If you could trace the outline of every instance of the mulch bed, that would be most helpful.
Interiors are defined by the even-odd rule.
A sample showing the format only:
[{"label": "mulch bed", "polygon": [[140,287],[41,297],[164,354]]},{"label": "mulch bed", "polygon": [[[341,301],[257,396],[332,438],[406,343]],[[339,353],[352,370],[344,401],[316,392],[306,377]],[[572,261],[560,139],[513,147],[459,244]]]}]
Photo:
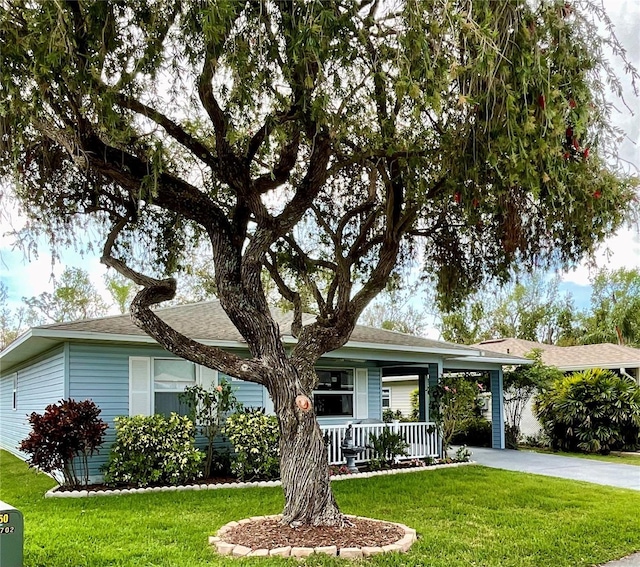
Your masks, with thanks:
[{"label": "mulch bed", "polygon": [[352,526],[338,527],[325,527],[302,526],[295,528],[280,524],[280,520],[274,519],[257,520],[237,526],[224,533],[223,540],[229,543],[239,544],[254,549],[266,548],[271,549],[290,546],[311,547],[337,546],[338,548],[361,547],[380,547],[394,543],[403,537],[405,533],[403,529],[394,524],[357,518],[348,518]]}]

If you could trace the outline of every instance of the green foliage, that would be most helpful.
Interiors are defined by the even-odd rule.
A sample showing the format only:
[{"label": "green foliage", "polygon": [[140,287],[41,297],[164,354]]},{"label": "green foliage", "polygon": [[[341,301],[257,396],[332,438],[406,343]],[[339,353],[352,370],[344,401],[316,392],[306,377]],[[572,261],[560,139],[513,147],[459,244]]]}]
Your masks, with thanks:
[{"label": "green foliage", "polygon": [[410,285],[402,281],[402,277],[398,275],[391,278],[385,290],[378,295],[374,301],[368,305],[358,322],[360,324],[413,335],[420,335],[424,328],[425,310],[416,307],[414,299],[419,292],[419,284]]},{"label": "green foliage", "polygon": [[[310,202],[322,221],[315,226],[318,237],[305,248],[293,246],[277,230],[266,243],[279,274],[290,271],[309,291],[313,275],[335,277],[335,265],[314,260],[309,249],[331,258],[330,242],[355,255],[347,263],[366,276],[374,271],[377,246],[359,246],[363,237],[369,242],[388,231],[394,241],[418,233],[426,238],[425,270],[434,275],[442,302],[453,305],[490,275],[504,281],[513,262],[552,264],[574,261],[619,226],[631,198],[633,181],[606,166],[616,134],[608,124],[611,107],[605,99],[606,84],[620,85],[601,55],[608,43],[625,64],[625,52],[610,33],[600,36],[597,19],[607,21],[605,12],[589,3],[572,5],[567,12],[556,2],[404,2],[391,18],[376,4],[360,11],[352,0],[325,2],[246,3],[108,2],[85,4],[13,0],[0,19],[0,115],[2,122],[0,176],[21,180],[15,191],[36,232],[48,232],[54,244],[66,242],[88,214],[105,224],[117,217],[132,220],[121,236],[153,256],[160,273],[182,268],[184,244],[212,233],[207,225],[250,232],[247,222],[225,227],[221,219],[251,211],[253,219],[270,226],[276,214],[257,208],[257,196],[285,186],[292,198],[302,187],[310,200],[288,210],[297,221],[312,222]],[[318,135],[327,140],[332,168],[309,193],[307,167],[317,164]],[[371,217],[358,226],[350,212],[364,205]],[[122,254],[135,255],[135,246],[121,246]]]},{"label": "green foliage", "polygon": [[237,400],[229,382],[221,380],[219,385],[212,385],[209,390],[199,385],[188,386],[180,396],[181,401],[185,403],[189,409],[191,419],[196,425],[196,430],[207,439],[207,448],[204,466],[204,478],[209,478],[212,469],[215,452],[214,441],[223,428],[228,413],[238,409],[242,406]]},{"label": "green foliage", "polygon": [[[157,280],[184,268],[186,251],[203,240],[212,247],[207,267],[223,305],[254,358],[246,362],[213,348],[207,353],[230,373],[263,383],[282,375],[287,391],[295,388],[296,366],[308,369],[324,354],[345,344],[359,315],[387,283],[398,264],[410,264],[420,246],[423,269],[434,281],[440,304],[450,308],[491,278],[506,281],[515,262],[529,268],[572,264],[621,226],[633,201],[636,180],[608,163],[616,148],[605,90],[615,80],[601,54],[609,44],[625,63],[625,53],[605,24],[602,38],[598,22],[607,16],[590,1],[567,10],[548,1],[485,2],[422,0],[402,2],[390,12],[384,2],[298,0],[275,2],[141,0],[116,2],[42,2],[7,0],[12,8],[0,11],[0,178],[11,184],[32,240],[44,234],[53,245],[77,241],[92,221],[104,262],[150,288],[140,298],[138,321],[168,349],[198,363],[198,354],[184,338],[159,324],[150,305],[176,296],[172,279]],[[265,267],[284,298],[295,306],[296,326],[300,328],[302,293],[310,291],[320,319],[302,331],[288,361],[260,279]]]},{"label": "green foliage", "polygon": [[556,341],[570,341],[578,315],[574,308],[571,295],[561,293],[559,289],[559,277],[547,281],[547,273],[535,272],[524,276],[518,275],[517,281],[503,285],[495,283],[474,294],[459,308],[449,313],[441,313],[441,331],[445,340],[463,344],[472,344],[498,337],[510,337],[552,344]]},{"label": "green foliage", "polygon": [[89,275],[85,270],[78,268],[66,268],[58,281],[54,282],[53,292],[44,292],[37,296],[29,298],[23,298],[23,301],[32,312],[35,319],[47,322],[67,322],[94,317],[102,316],[107,313],[108,308],[89,279]]},{"label": "green foliage", "polygon": [[49,473],[61,473],[63,480],[60,485],[76,488],[82,484],[87,485],[89,481],[88,457],[94,454],[103,442],[107,425],[99,416],[101,411],[91,399],[78,402],[69,398],[47,406],[43,414],[33,412],[29,417],[31,432],[20,444],[19,449],[29,455],[29,465]]},{"label": "green foliage", "polygon": [[382,413],[382,419],[384,423],[391,423],[396,420],[404,422],[411,421],[410,419],[404,416],[401,410],[396,410],[394,411],[389,408],[385,408]]},{"label": "green foliage", "polygon": [[193,422],[187,417],[173,413],[168,417],[158,414],[151,416],[115,417],[116,439],[111,449],[109,460],[104,469],[106,484],[113,485],[123,484],[143,487],[153,485],[177,485],[192,481],[201,476],[201,466],[205,455],[195,447],[195,428]]},{"label": "green foliage", "polygon": [[478,447],[491,447],[492,443],[492,428],[491,423],[482,417],[475,417],[467,421],[463,429],[454,434],[452,438],[451,443],[455,445],[468,445]]},{"label": "green foliage", "polygon": [[111,296],[121,314],[127,313],[131,302],[139,289],[133,282],[118,274],[106,274],[104,278],[107,290]]},{"label": "green foliage", "polygon": [[225,427],[225,433],[233,447],[234,453],[231,467],[234,474],[242,480],[251,480],[255,479],[266,480],[279,478],[279,426],[275,416],[267,416],[262,409],[246,409],[232,414],[228,417]]},{"label": "green foliage", "polygon": [[596,275],[592,283],[591,310],[582,320],[584,326],[583,334],[580,338],[581,344],[593,344],[605,342],[635,346],[640,345],[640,270],[623,268],[610,271],[603,267]]},{"label": "green foliage", "polygon": [[505,445],[511,449],[517,449],[520,441],[520,426],[523,412],[528,403],[537,392],[543,391],[555,381],[562,378],[563,373],[555,367],[545,365],[542,361],[542,352],[537,348],[525,356],[534,362],[530,365],[522,365],[504,373],[503,382],[503,387],[505,422]]},{"label": "green foliage", "polygon": [[483,386],[472,379],[463,375],[446,375],[441,377],[437,385],[429,390],[430,418],[435,423],[441,438],[445,457],[455,435],[465,430],[469,424],[477,418],[479,410],[478,394],[483,390]]},{"label": "green foliage", "polygon": [[411,411],[409,420],[415,422],[419,422],[419,389],[415,389],[410,393],[410,397]]},{"label": "green foliage", "polygon": [[[637,512],[640,508],[640,492],[585,484],[573,481],[474,466],[438,471],[429,471],[355,479],[333,483],[338,501],[352,514],[405,523],[422,534],[409,554],[393,554],[356,565],[397,565],[401,562],[407,567],[425,566],[427,556],[429,567],[469,567],[473,565],[509,567],[584,567],[619,558],[640,549]],[[282,506],[282,490],[278,487],[246,487],[242,489],[150,493],[91,499],[43,498],[43,494],[55,485],[49,476],[27,469],[26,463],[0,449],[0,499],[17,507],[25,514],[24,566],[85,567],[237,567],[247,565],[266,567],[309,565],[331,567],[350,565],[338,559],[317,554],[303,564],[276,558],[238,561],[235,557],[213,555],[206,538],[227,522],[256,515],[278,514]],[[478,537],[490,533],[494,537]]]},{"label": "green foliage", "polygon": [[456,455],[455,460],[459,462],[469,462],[471,459],[472,453],[465,445],[461,445],[456,451]]},{"label": "green foliage", "polygon": [[591,369],[568,376],[554,382],[553,386],[536,397],[534,410],[550,440],[552,448],[567,451],[580,451],[605,454],[613,450],[637,448],[640,443],[640,387],[628,379],[619,377],[609,370]]},{"label": "green foliage", "polygon": [[32,325],[33,321],[33,315],[24,307],[20,307],[14,310],[9,306],[9,291],[4,282],[0,282],[0,351],[5,348]]},{"label": "green foliage", "polygon": [[370,461],[369,465],[373,468],[380,468],[391,464],[399,458],[408,455],[407,449],[409,445],[402,433],[393,431],[391,427],[385,426],[379,434],[371,433],[369,436],[369,446],[373,451],[373,457]]}]

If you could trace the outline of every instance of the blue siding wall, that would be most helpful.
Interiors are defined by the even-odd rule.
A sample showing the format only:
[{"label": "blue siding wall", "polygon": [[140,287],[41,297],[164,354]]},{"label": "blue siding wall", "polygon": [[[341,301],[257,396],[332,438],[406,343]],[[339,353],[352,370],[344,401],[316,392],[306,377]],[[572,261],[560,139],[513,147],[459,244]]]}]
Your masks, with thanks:
[{"label": "blue siding wall", "polygon": [[234,379],[222,373],[219,373],[219,380],[225,380],[231,384],[231,387],[238,401],[246,408],[264,407],[264,402],[263,401],[266,394],[264,387],[255,383]]},{"label": "blue siding wall", "polygon": [[[92,399],[101,410],[101,416],[108,424],[105,441],[99,454],[91,460],[91,480],[100,479],[100,467],[107,462],[110,447],[115,438],[114,418],[129,413],[129,356],[159,357],[173,356],[162,348],[150,345],[67,343],[64,347],[60,347],[41,357],[26,367],[18,370],[18,411],[11,410],[13,387],[13,372],[0,379],[0,413],[2,417],[0,429],[0,446],[18,455],[17,445],[30,432],[26,416],[34,411],[42,412],[47,405],[66,397],[78,400]],[[234,380],[220,373],[220,378],[229,380],[239,401],[246,407],[263,407],[266,394],[263,387],[257,384]],[[381,371],[371,365],[368,369],[368,411],[370,419],[381,419]],[[344,423],[345,419],[321,419],[322,423]],[[332,361],[323,362],[319,366],[346,366]]]},{"label": "blue siding wall", "polygon": [[91,480],[100,479],[100,467],[107,462],[111,445],[115,439],[115,431],[114,418],[118,416],[129,415],[129,356],[158,357],[171,357],[175,356],[159,347],[149,346],[109,345],[98,345],[86,343],[71,343],[69,347],[69,396],[77,400],[92,399],[101,410],[101,417],[109,426],[106,432],[105,441],[98,454],[91,459],[90,466]]},{"label": "blue siding wall", "polygon": [[504,422],[503,387],[503,375],[502,370],[490,370],[490,387],[492,394],[492,447],[498,449],[505,449]]},{"label": "blue siding wall", "polygon": [[[27,419],[32,412],[43,413],[47,405],[56,402],[65,397],[64,380],[64,350],[62,346],[39,357],[26,366],[0,377],[0,447],[22,458],[27,457],[17,449],[20,442],[27,437],[31,429]],[[13,410],[13,376],[17,374],[17,408]]]}]

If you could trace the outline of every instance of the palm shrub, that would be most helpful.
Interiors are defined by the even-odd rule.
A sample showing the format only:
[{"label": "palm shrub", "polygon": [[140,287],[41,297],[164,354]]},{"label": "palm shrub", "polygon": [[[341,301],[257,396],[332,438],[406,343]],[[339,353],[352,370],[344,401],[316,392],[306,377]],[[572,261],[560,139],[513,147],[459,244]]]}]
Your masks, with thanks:
[{"label": "palm shrub", "polygon": [[31,431],[18,448],[29,455],[28,464],[48,473],[62,473],[61,485],[75,488],[83,484],[88,486],[89,478],[88,458],[95,453],[103,442],[107,425],[98,415],[102,412],[92,400],[77,401],[68,398],[46,407],[43,414],[33,412],[28,418],[31,425]]},{"label": "palm shrub", "polygon": [[279,446],[280,436],[277,418],[273,415],[267,416],[262,408],[249,408],[231,414],[227,419],[224,430],[226,435],[233,447],[231,470],[240,480],[250,480],[254,479],[267,480],[278,478],[280,473],[279,462],[280,451]]},{"label": "palm shrub", "polygon": [[591,369],[556,380],[551,388],[537,395],[534,405],[534,411],[550,440],[552,449],[568,451],[580,451],[605,454],[613,450],[638,447],[640,428],[640,387],[628,379],[619,377],[609,370]]},{"label": "palm shrub", "polygon": [[109,460],[105,467],[105,483],[110,485],[131,484],[142,487],[152,485],[176,485],[191,481],[201,476],[201,465],[204,455],[195,445],[195,428],[193,422],[186,416],[180,416],[172,412],[169,417],[158,414],[151,416],[122,416],[115,418],[116,430],[116,440],[112,447]]},{"label": "palm shrub", "polygon": [[374,456],[370,463],[371,467],[381,467],[390,464],[399,457],[407,456],[407,449],[409,445],[404,437],[401,433],[393,431],[390,427],[384,427],[379,435],[371,433],[369,437],[369,446],[373,451]]}]

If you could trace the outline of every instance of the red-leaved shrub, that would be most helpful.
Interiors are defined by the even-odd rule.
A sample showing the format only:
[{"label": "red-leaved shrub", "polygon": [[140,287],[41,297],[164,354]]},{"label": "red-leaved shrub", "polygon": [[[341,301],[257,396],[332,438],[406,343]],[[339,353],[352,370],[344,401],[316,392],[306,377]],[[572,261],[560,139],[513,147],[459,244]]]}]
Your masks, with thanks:
[{"label": "red-leaved shrub", "polygon": [[30,455],[28,462],[30,466],[38,468],[45,472],[52,473],[59,471],[63,474],[63,486],[77,487],[82,484],[87,485],[89,480],[88,457],[96,452],[103,441],[108,426],[99,416],[101,411],[92,400],[78,402],[70,398],[47,406],[44,414],[32,413],[29,418],[32,429],[28,437],[21,442],[19,449]]}]

